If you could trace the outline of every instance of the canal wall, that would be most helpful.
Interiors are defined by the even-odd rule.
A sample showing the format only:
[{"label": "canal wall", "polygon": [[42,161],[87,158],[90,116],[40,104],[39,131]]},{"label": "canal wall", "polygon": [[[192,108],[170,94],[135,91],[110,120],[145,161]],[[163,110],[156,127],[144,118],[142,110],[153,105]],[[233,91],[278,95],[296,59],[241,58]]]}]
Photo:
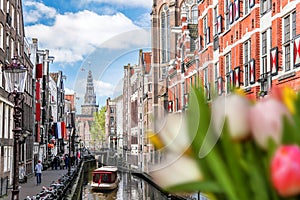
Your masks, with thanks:
[{"label": "canal wall", "polygon": [[80,162],[80,166],[79,166],[77,175],[73,177],[75,178],[73,182],[70,186],[70,191],[66,198],[64,199],[69,200],[82,200],[83,185],[84,185],[88,182],[88,178],[92,171],[97,167],[97,163],[95,158],[91,157],[85,157],[87,158],[83,158],[82,162]]}]

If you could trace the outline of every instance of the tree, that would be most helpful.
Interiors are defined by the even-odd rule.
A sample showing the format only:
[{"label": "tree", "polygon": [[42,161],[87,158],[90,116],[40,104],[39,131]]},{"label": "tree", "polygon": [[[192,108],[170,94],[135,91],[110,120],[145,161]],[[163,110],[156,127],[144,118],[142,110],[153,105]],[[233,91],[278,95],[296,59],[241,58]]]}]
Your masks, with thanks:
[{"label": "tree", "polygon": [[105,140],[105,118],[106,106],[102,106],[100,110],[99,111],[94,113],[94,120],[91,127],[91,138],[95,143],[97,142],[101,142],[102,147]]}]

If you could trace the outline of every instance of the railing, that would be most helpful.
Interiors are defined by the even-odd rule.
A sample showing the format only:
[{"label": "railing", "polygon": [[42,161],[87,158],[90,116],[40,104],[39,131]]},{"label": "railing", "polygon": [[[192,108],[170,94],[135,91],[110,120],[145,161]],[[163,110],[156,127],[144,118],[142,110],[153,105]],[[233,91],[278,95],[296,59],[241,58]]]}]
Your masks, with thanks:
[{"label": "railing", "polygon": [[80,161],[76,167],[72,168],[71,172],[70,170],[70,175],[65,174],[56,181],[53,182],[48,188],[44,187],[42,191],[38,194],[35,196],[31,197],[27,197],[26,200],[41,199],[46,200],[50,200],[54,199],[59,200],[79,200],[81,199],[83,180],[84,182],[83,177],[86,176],[86,170],[88,170],[96,166],[96,161],[94,157],[91,155],[87,155],[89,156],[83,156],[82,160]]},{"label": "railing", "polygon": [[8,176],[4,178],[1,178],[0,187],[1,187],[0,190],[0,197],[5,196],[3,195],[7,195],[8,185]]}]

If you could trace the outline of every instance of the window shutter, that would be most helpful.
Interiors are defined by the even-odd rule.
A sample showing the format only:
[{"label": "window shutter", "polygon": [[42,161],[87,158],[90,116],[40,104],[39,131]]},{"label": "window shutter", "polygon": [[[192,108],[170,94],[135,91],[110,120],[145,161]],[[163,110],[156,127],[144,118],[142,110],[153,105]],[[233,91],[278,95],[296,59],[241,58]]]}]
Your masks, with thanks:
[{"label": "window shutter", "polygon": [[270,59],[271,73],[273,76],[278,74],[278,49],[276,46],[274,49],[273,47],[270,51]]},{"label": "window shutter", "polygon": [[235,72],[236,71],[232,70],[230,72],[230,85],[231,87],[234,86],[235,80]]},{"label": "window shutter", "polygon": [[250,72],[250,83],[253,84],[255,83],[255,60],[253,59],[251,59],[250,64],[250,70],[249,68]]},{"label": "window shutter", "polygon": [[239,0],[235,0],[234,3],[234,14],[235,20],[238,20],[240,16],[240,1]]},{"label": "window shutter", "polygon": [[298,38],[295,38],[294,43],[294,66],[296,67],[300,65],[300,37],[296,37]]},{"label": "window shutter", "polygon": [[168,111],[169,113],[173,112],[173,101],[169,101],[168,104]]},{"label": "window shutter", "polygon": [[231,25],[233,22],[234,17],[233,8],[233,3],[230,3],[229,8],[229,21]]},{"label": "window shutter", "polygon": [[235,73],[235,77],[234,80],[235,78],[234,83],[235,87],[238,88],[240,87],[240,67],[236,67],[234,71],[235,71],[234,75]]}]

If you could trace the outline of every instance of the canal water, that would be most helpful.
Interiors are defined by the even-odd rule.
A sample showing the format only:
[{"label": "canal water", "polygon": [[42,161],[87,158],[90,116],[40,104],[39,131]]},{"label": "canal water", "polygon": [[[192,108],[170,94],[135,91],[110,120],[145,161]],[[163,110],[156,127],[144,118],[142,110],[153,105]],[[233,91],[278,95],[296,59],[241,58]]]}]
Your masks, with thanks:
[{"label": "canal water", "polygon": [[150,184],[142,179],[138,177],[132,175],[132,174],[124,172],[119,172],[120,183],[118,188],[112,191],[103,193],[104,192],[96,192],[91,190],[90,183],[92,177],[89,177],[89,181],[87,185],[84,186],[83,195],[83,199],[86,200],[167,200],[168,198],[158,190]]}]

